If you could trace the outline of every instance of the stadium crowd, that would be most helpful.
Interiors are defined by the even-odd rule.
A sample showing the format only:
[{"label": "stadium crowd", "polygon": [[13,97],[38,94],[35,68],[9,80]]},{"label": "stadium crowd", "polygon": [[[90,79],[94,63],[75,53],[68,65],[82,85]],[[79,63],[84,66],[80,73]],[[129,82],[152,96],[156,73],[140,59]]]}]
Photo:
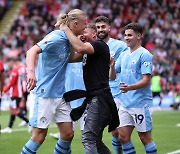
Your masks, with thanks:
[{"label": "stadium crowd", "polygon": [[19,53],[21,56],[22,62],[25,63],[25,52],[46,35],[49,32],[53,30],[57,15],[60,13],[65,13],[73,8],[78,8],[83,10],[88,16],[90,22],[99,15],[105,15],[111,20],[111,37],[123,40],[123,27],[130,22],[137,22],[144,26],[145,30],[144,38],[142,44],[146,48],[154,55],[154,71],[158,71],[163,81],[162,92],[163,95],[170,95],[175,97],[179,96],[180,86],[180,20],[179,16],[180,12],[180,0],[89,0],[45,0],[43,1],[25,0],[22,8],[16,17],[9,33],[6,33],[0,37],[0,55],[5,67],[6,74],[8,77],[8,71],[7,60],[11,57],[16,57]]},{"label": "stadium crowd", "polygon": [[11,5],[11,0],[1,0],[0,3],[0,18],[1,20],[3,16],[8,9],[10,9],[12,4]]}]

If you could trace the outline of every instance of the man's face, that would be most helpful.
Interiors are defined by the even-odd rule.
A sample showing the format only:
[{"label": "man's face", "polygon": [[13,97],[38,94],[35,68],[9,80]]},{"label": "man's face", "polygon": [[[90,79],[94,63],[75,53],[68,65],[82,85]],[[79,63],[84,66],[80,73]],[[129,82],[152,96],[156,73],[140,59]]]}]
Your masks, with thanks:
[{"label": "man's face", "polygon": [[83,34],[84,31],[86,27],[87,23],[87,17],[83,16],[82,15],[81,19],[78,19],[75,24],[76,24],[76,27],[75,32],[76,30],[75,35],[77,36]]},{"label": "man's face", "polygon": [[110,27],[107,23],[103,22],[98,22],[94,25],[96,25],[97,31],[97,37],[100,39],[104,39],[108,37],[109,36],[110,28]]},{"label": "man's face", "polygon": [[86,28],[84,31],[83,37],[84,36],[86,38],[86,42],[90,42],[95,40],[96,38],[96,31],[92,28]]},{"label": "man's face", "polygon": [[135,30],[130,29],[126,29],[128,30],[125,30],[124,38],[126,41],[127,46],[131,48],[133,48],[141,38],[141,34],[137,34],[137,33],[133,31]]}]

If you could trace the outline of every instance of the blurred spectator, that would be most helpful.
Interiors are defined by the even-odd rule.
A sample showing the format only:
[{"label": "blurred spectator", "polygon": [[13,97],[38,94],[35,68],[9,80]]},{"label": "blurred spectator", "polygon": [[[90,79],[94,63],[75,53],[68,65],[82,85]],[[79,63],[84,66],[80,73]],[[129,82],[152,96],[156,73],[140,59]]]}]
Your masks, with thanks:
[{"label": "blurred spectator", "polygon": [[160,107],[162,99],[161,94],[163,83],[163,82],[159,73],[157,73],[159,72],[155,70],[153,73],[153,75],[151,81],[151,85],[153,98],[158,96],[160,98],[159,105]]},{"label": "blurred spectator", "polygon": [[12,4],[11,5],[11,0],[0,0],[0,20],[1,20],[3,16],[8,9],[10,9],[10,8]]}]

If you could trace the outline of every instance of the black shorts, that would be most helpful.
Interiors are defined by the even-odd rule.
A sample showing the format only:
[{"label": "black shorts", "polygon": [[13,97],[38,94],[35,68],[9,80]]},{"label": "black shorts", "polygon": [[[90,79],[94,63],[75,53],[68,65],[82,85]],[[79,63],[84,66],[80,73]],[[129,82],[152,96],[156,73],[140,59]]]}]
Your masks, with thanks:
[{"label": "black shorts", "polygon": [[29,94],[29,92],[25,92],[24,91],[23,96],[25,99],[26,101]]},{"label": "black shorts", "polygon": [[19,108],[19,105],[21,101],[21,98],[17,97],[11,97],[10,107],[11,109],[15,109]]}]

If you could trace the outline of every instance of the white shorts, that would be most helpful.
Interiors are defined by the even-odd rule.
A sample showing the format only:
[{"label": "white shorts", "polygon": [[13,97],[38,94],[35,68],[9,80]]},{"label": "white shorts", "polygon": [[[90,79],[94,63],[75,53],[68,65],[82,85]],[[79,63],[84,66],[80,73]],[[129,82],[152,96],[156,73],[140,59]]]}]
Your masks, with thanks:
[{"label": "white shorts", "polygon": [[63,98],[46,98],[38,97],[37,95],[33,94],[34,95],[37,97],[31,97],[34,98],[34,102],[33,117],[31,118],[29,123],[30,125],[31,126],[39,128],[48,128],[49,125],[52,121],[56,123],[67,122],[72,122],[70,115],[71,110],[70,105],[69,103],[65,102]]},{"label": "white shorts", "polygon": [[114,99],[115,102],[118,112],[121,105],[121,99],[117,98],[114,98]]},{"label": "white shorts", "polygon": [[11,100],[9,105],[11,109],[17,109],[18,108],[17,105],[16,100]]},{"label": "white shorts", "polygon": [[120,126],[118,127],[129,126],[135,126],[138,132],[147,132],[151,130],[152,130],[152,118],[151,113],[149,109],[149,106],[146,105],[142,108],[125,108],[121,106],[119,111],[120,119]]}]

